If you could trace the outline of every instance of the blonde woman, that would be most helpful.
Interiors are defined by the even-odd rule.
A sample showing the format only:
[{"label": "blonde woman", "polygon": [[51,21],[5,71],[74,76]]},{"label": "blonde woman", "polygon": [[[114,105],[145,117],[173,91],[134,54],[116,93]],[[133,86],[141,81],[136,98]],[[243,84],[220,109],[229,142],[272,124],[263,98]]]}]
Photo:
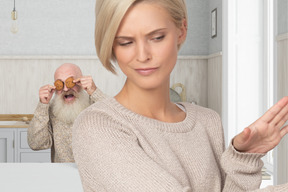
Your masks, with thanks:
[{"label": "blonde woman", "polygon": [[[115,68],[113,64],[117,63],[122,71],[128,77],[122,89],[115,97],[107,98],[94,104],[81,113],[73,127],[73,152],[79,169],[84,191],[151,192],[172,191],[225,192],[251,191],[258,189],[261,182],[261,169],[263,164],[260,158],[264,156],[266,152],[275,147],[288,131],[287,127],[280,129],[287,120],[288,116],[288,98],[284,98],[280,101],[262,117],[244,130],[241,134],[237,135],[225,151],[224,146],[224,135],[219,116],[214,111],[188,103],[171,103],[169,96],[169,88],[170,74],[176,63],[178,51],[187,36],[187,18],[185,0],[96,0],[96,17],[95,40],[97,53],[101,61],[106,68],[115,74]],[[284,189],[288,190],[288,186],[278,186]]]}]

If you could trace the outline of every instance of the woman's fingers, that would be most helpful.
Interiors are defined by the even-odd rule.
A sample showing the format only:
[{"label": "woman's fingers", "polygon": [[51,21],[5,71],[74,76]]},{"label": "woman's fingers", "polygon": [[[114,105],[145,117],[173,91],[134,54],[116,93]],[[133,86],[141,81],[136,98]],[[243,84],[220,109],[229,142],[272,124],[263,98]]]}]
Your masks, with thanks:
[{"label": "woman's fingers", "polygon": [[248,142],[251,133],[251,129],[247,127],[248,128],[246,128],[239,134],[234,138],[233,142],[233,146],[234,146],[236,150],[241,151],[245,151],[247,140]]},{"label": "woman's fingers", "polygon": [[[284,107],[286,108],[288,108],[284,106],[287,106],[288,102],[288,97],[286,97],[288,96],[284,97],[280,100],[265,113],[261,118],[264,122],[270,123],[276,116],[277,115],[281,112]],[[280,118],[279,118],[274,121],[279,121]],[[284,113],[283,111],[283,113],[282,116]]]},{"label": "woman's fingers", "polygon": [[[255,122],[248,127],[244,129],[241,133],[236,136],[233,141],[233,144],[236,149],[241,152],[252,152],[263,153],[268,151],[276,146],[280,141],[282,137],[288,133],[288,125],[284,127],[282,126],[288,121],[288,97],[284,97],[279,101],[272,107],[260,118]],[[271,139],[275,142],[266,142],[271,140]]]},{"label": "woman's fingers", "polygon": [[288,132],[288,125],[287,125],[281,129],[280,132],[281,138],[287,134]]},{"label": "woman's fingers", "polygon": [[284,106],[281,110],[274,118],[274,119],[271,120],[272,125],[278,125],[279,123],[280,122],[284,120],[285,121],[287,121],[288,108],[288,104]]},{"label": "woman's fingers", "polygon": [[243,143],[247,142],[247,141],[249,138],[251,133],[251,129],[247,127],[247,129],[246,127],[243,131],[243,134],[242,139]]},{"label": "woman's fingers", "polygon": [[288,119],[288,112],[287,115],[286,113],[284,117],[281,117],[283,118],[279,120],[276,125],[275,124],[276,129],[281,129],[281,128],[285,123]]}]

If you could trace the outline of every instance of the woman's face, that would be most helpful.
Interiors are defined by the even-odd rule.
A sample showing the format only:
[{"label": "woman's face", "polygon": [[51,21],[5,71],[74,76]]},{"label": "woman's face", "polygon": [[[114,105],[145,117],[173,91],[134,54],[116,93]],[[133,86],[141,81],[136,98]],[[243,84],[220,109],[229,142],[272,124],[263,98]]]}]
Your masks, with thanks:
[{"label": "woman's face", "polygon": [[119,66],[123,72],[127,77],[127,83],[131,83],[139,88],[148,89],[153,89],[162,85],[166,86],[169,82],[170,74],[176,64],[178,48],[178,44],[182,43],[185,40],[186,30],[177,28],[167,11],[159,6],[155,3],[146,3],[142,2],[135,5],[128,10],[120,25],[115,38],[113,46],[113,51],[116,57]]}]

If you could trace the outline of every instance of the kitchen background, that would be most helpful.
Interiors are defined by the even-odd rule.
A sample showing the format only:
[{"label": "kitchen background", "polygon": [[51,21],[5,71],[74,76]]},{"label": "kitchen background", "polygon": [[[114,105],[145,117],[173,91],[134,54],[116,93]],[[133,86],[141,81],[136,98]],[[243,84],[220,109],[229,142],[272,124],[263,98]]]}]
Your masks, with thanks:
[{"label": "kitchen background", "polygon": [[[91,75],[99,88],[109,95],[115,95],[120,89],[125,80],[124,76],[120,73],[116,76],[106,71],[97,59],[94,44],[94,14],[95,0],[75,1],[77,0],[23,1],[16,0],[16,9],[18,13],[17,23],[18,27],[18,32],[14,34],[9,31],[12,25],[11,14],[14,5],[12,0],[1,1],[0,6],[0,98],[0,114],[32,114],[39,100],[38,95],[39,88],[45,84],[50,84],[54,82],[53,75],[56,68],[64,62],[72,62],[80,66],[85,75]],[[188,9],[188,36],[179,53],[178,63],[171,76],[171,86],[177,83],[183,84],[186,92],[186,100],[215,110],[222,116],[223,108],[222,83],[223,71],[223,58],[226,53],[223,48],[223,42],[226,37],[222,35],[222,12],[225,0],[186,0]],[[275,0],[276,29],[275,40],[277,51],[277,67],[278,73],[277,86],[277,97],[288,95],[288,53],[288,0]],[[0,133],[0,162],[12,161],[21,162],[29,161],[34,155],[24,141],[27,128],[13,128],[9,129],[1,128]],[[217,37],[211,38],[211,11],[217,8]],[[287,171],[283,171],[281,177],[288,178],[288,169],[286,165]],[[279,147],[285,148],[287,141]],[[282,165],[288,159],[284,158],[284,162],[278,162]],[[14,142],[7,142],[9,137]],[[7,149],[11,146],[12,152]],[[224,126],[226,133],[228,128]],[[287,150],[283,150],[287,156]],[[181,89],[176,89],[181,93]]]},{"label": "kitchen background", "polygon": [[[53,74],[55,70],[61,63],[68,62],[72,62],[78,64],[86,75],[92,75],[97,86],[106,93],[110,95],[115,95],[120,89],[125,79],[121,74],[117,77],[106,71],[100,64],[95,54],[94,39],[94,14],[95,0],[77,1],[70,1],[66,0],[60,1],[53,0],[48,2],[42,1],[16,1],[16,9],[18,12],[18,32],[14,34],[10,32],[12,22],[10,14],[13,7],[13,1],[0,1],[0,21],[1,25],[0,32],[1,36],[0,57],[1,72],[0,76],[6,80],[1,82],[0,87],[6,91],[1,92],[0,113],[6,114],[33,113],[38,101],[38,90],[43,84],[53,83]],[[185,86],[187,101],[194,102],[207,107],[209,102],[208,93],[208,62],[215,60],[221,62],[222,38],[222,21],[221,17],[222,11],[221,0],[199,1],[187,1],[189,13],[188,23],[188,33],[187,40],[180,51],[179,63],[175,69],[171,78],[171,86],[176,83],[180,83]],[[217,22],[218,26],[217,36],[212,40],[210,30],[210,13],[216,6],[218,13]],[[16,89],[18,94],[14,94]]]}]

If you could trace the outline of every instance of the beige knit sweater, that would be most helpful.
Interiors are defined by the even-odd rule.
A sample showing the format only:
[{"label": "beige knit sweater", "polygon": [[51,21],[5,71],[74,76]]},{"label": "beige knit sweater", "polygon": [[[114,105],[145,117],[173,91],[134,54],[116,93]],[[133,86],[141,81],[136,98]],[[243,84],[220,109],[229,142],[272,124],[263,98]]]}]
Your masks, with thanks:
[{"label": "beige knit sweater", "polygon": [[[224,142],[222,125],[219,116],[212,110],[188,103],[180,103],[185,107],[186,117],[184,121],[177,123],[167,123],[145,117],[126,109],[113,98],[107,98],[92,105],[83,111],[75,121],[73,128],[73,139],[72,143],[74,156],[78,167],[85,192],[115,191],[120,192],[179,192],[183,191],[204,192],[234,192],[251,191],[259,188],[261,181],[261,169],[263,165],[261,158],[264,154],[250,154],[237,152],[231,145],[224,152]],[[272,191],[276,188],[267,189],[261,191]],[[287,185],[279,192],[288,189]]]},{"label": "beige knit sweater", "polygon": [[[30,123],[28,130],[28,136],[27,134],[28,143],[31,149],[36,150],[51,149],[51,162],[74,162],[74,159],[72,149],[72,127],[73,123],[69,124],[63,122],[59,120],[52,114],[51,109],[49,104],[44,104],[39,102],[35,111],[34,116]],[[97,101],[106,97],[99,89],[96,89],[89,99],[93,102]]]}]

